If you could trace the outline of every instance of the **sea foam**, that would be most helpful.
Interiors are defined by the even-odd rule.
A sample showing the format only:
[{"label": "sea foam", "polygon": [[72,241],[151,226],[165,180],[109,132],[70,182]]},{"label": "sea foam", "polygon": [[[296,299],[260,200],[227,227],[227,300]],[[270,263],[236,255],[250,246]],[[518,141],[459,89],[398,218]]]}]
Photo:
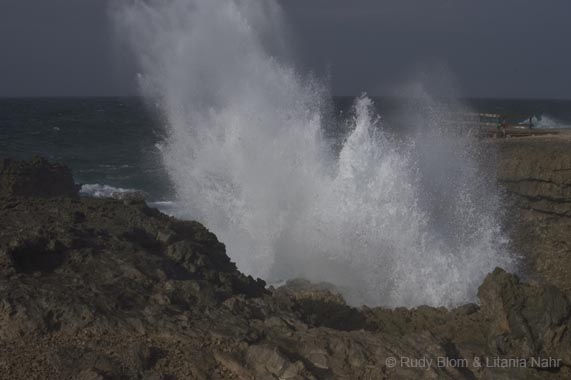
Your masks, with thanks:
[{"label": "sea foam", "polygon": [[137,190],[133,189],[120,188],[102,184],[83,184],[80,189],[80,195],[89,197],[100,198],[107,198],[112,197],[117,194],[125,194],[130,193],[137,192]]}]

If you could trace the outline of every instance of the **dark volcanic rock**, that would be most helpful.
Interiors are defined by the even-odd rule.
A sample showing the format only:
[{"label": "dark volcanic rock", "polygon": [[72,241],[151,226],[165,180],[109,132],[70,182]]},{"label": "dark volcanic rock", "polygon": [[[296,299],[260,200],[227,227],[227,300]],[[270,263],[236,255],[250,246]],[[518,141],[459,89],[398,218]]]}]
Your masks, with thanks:
[{"label": "dark volcanic rock", "polygon": [[[523,284],[516,277],[498,269],[480,286],[481,305],[467,305],[454,309],[420,307],[415,309],[351,308],[330,285],[295,281],[280,289],[266,289],[263,281],[242,275],[226,255],[224,245],[200,223],[171,219],[138,200],[96,199],[91,198],[14,196],[0,198],[0,379],[20,380],[37,379],[147,379],[364,379],[562,379],[570,377],[570,307],[566,296],[555,287]],[[509,368],[476,365],[473,358],[510,358],[530,355],[555,358],[559,361],[540,367]],[[429,365],[408,364],[410,360],[427,359]],[[448,359],[448,365],[437,364]]]},{"label": "dark volcanic rock", "polygon": [[58,197],[62,196],[75,197],[78,195],[79,187],[75,184],[70,170],[64,166],[50,163],[41,157],[37,157],[29,161],[21,161],[6,159],[0,160],[0,197],[10,197],[14,196],[27,197]]},{"label": "dark volcanic rock", "polygon": [[[0,271],[11,278],[24,279],[25,287],[18,281],[8,282],[4,288],[4,301],[11,302],[15,293],[26,293],[25,298],[45,297],[30,315],[42,332],[43,322],[48,321],[59,328],[69,328],[81,320],[86,321],[84,310],[76,311],[76,307],[89,299],[90,307],[103,312],[97,323],[123,313],[138,312],[151,305],[150,299],[163,303],[189,307],[218,302],[236,294],[259,295],[264,293],[264,283],[241,275],[226,255],[223,245],[201,225],[195,222],[181,222],[168,217],[142,203],[131,205],[115,200],[86,199],[78,200],[67,198],[39,200],[30,198],[21,200],[2,212],[2,234],[0,238],[0,252],[2,256]],[[30,335],[38,332],[30,328],[20,331],[16,328],[7,328],[4,334]],[[122,324],[126,321],[122,318],[116,318],[111,323]],[[19,287],[17,292],[9,291],[13,285]],[[82,291],[75,291],[77,285]]]}]

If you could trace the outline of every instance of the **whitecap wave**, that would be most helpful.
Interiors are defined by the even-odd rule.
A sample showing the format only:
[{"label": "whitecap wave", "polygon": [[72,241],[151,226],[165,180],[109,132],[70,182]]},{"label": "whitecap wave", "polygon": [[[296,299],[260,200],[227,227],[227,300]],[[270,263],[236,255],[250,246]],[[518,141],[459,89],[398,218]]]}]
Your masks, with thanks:
[{"label": "whitecap wave", "polygon": [[102,198],[109,198],[114,197],[118,194],[136,193],[139,191],[135,189],[124,188],[120,188],[102,184],[82,184],[80,191],[80,195],[89,197]]}]

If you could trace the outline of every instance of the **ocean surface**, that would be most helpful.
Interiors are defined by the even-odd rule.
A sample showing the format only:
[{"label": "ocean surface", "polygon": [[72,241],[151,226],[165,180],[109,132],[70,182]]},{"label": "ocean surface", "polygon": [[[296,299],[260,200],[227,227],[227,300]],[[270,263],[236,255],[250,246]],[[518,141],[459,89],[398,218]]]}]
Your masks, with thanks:
[{"label": "ocean surface", "polygon": [[[173,197],[173,191],[166,173],[163,168],[160,147],[165,137],[165,128],[159,117],[140,98],[8,98],[0,99],[0,157],[24,159],[37,155],[65,164],[72,168],[77,182],[84,185],[84,193],[99,196],[105,196],[122,189],[132,189],[145,191],[153,201],[167,201]],[[571,128],[571,100],[525,100],[473,99],[462,101],[474,112],[523,115],[533,116],[536,128]],[[407,107],[406,102],[393,98],[374,98],[375,105],[385,124],[397,128],[401,127],[396,117]],[[337,96],[334,100],[334,113],[340,125],[345,116],[351,114],[354,98]]]}]

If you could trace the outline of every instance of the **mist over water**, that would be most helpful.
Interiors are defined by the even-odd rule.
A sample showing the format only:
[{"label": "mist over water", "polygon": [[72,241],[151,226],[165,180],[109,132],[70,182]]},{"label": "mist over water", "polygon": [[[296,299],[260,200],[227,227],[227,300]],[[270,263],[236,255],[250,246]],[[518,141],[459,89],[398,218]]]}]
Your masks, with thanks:
[{"label": "mist over water", "polygon": [[[411,130],[403,136],[396,137],[386,129],[366,95],[356,99],[353,114],[341,129],[327,112],[330,100],[325,84],[296,70],[287,55],[283,15],[276,1],[222,0],[174,0],[166,1],[131,2],[114,10],[118,29],[130,44],[141,65],[141,88],[146,96],[159,106],[169,136],[162,146],[164,164],[176,189],[178,216],[201,221],[225,243],[229,255],[243,272],[264,278],[271,283],[297,277],[337,284],[351,303],[388,306],[451,305],[475,300],[476,291],[483,278],[498,265],[508,269],[514,265],[501,230],[501,200],[492,180],[479,165],[480,148],[468,133],[452,133],[441,118],[451,111],[422,93],[416,111],[402,117]],[[337,141],[330,136],[337,130]]]}]

